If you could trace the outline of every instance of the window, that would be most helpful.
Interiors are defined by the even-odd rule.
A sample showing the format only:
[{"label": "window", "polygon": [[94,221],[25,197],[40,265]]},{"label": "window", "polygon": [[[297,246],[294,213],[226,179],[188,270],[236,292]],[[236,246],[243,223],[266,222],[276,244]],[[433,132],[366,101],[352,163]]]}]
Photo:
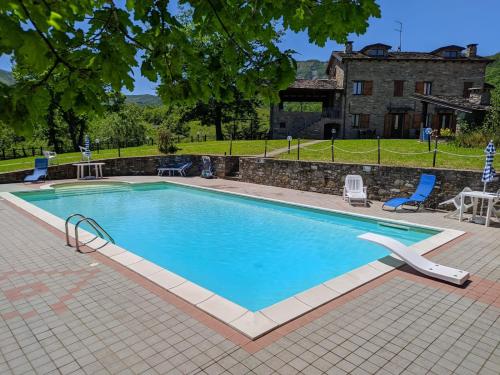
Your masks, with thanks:
[{"label": "window", "polygon": [[370,51],[369,49],[367,54],[370,56],[384,56],[386,55],[386,51],[383,49],[371,49]]},{"label": "window", "polygon": [[360,122],[360,115],[358,114],[353,114],[352,117],[352,127],[355,128],[359,128]]},{"label": "window", "polygon": [[470,95],[470,88],[472,88],[473,84],[473,82],[464,82],[463,96],[464,98],[468,98]]},{"label": "window", "polygon": [[432,91],[432,82],[426,81],[423,86],[423,94],[426,95],[431,95]]},{"label": "window", "polygon": [[394,96],[398,97],[403,96],[404,86],[404,81],[402,80],[395,80],[394,83]]},{"label": "window", "polygon": [[370,116],[369,114],[352,114],[352,128],[361,128],[365,129],[369,128],[369,124]]},{"label": "window", "polygon": [[353,84],[353,95],[362,95],[363,91],[363,81],[354,81]]},{"label": "window", "polygon": [[448,58],[457,58],[459,56],[459,52],[455,50],[447,50],[443,51],[443,57]]},{"label": "window", "polygon": [[279,124],[279,128],[286,128],[286,122],[280,122]]},{"label": "window", "polygon": [[440,117],[440,129],[444,129],[452,127],[451,126],[451,114],[441,114]]}]

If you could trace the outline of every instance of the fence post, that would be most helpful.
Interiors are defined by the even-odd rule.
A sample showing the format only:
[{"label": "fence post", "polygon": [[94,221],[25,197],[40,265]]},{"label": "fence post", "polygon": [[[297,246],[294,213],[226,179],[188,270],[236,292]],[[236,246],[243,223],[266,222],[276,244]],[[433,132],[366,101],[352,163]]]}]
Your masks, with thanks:
[{"label": "fence post", "polygon": [[40,147],[40,155],[43,155],[43,147]]},{"label": "fence post", "polygon": [[267,156],[267,137],[265,140],[265,144],[264,157],[265,159]]},{"label": "fence post", "polygon": [[118,157],[121,157],[120,140],[119,142],[118,140]]},{"label": "fence post", "polygon": [[205,143],[207,140],[207,136],[205,133],[204,138]]},{"label": "fence post", "polygon": [[381,154],[380,143],[380,138],[381,137],[377,136],[378,152],[378,163],[380,166],[380,158]]},{"label": "fence post", "polygon": [[298,142],[297,153],[297,160],[300,160],[300,138],[298,138]]},{"label": "fence post", "polygon": [[231,157],[232,153],[232,142],[233,138],[231,134],[230,139],[230,145],[229,154]]},{"label": "fence post", "polygon": [[332,162],[334,162],[335,161],[334,156],[334,138],[332,134],[331,145],[331,154]]},{"label": "fence post", "polygon": [[36,148],[32,147],[32,156],[35,156],[35,149]]},{"label": "fence post", "polygon": [[435,141],[435,146],[433,156],[433,167],[435,167],[436,163],[437,152],[438,148],[438,137],[436,134]]}]

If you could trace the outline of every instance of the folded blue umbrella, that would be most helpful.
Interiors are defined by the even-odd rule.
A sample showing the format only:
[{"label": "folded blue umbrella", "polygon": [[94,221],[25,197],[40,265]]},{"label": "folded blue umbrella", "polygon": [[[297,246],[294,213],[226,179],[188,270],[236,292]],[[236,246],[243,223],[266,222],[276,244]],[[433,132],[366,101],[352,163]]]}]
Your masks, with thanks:
[{"label": "folded blue umbrella", "polygon": [[395,210],[399,207],[405,205],[417,205],[417,210],[428,197],[431,193],[435,185],[436,177],[435,175],[422,174],[420,180],[419,184],[415,192],[408,198],[399,197],[391,199],[387,201],[383,204],[382,208],[386,207],[390,207]]}]

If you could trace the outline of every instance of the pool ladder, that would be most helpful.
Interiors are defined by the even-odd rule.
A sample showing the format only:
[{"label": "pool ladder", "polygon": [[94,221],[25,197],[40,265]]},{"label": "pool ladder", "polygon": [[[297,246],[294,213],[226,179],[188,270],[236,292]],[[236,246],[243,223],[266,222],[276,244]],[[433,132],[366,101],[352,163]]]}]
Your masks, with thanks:
[{"label": "pool ladder", "polygon": [[65,226],[66,242],[68,246],[71,246],[69,235],[69,223],[71,219],[75,217],[79,217],[80,219],[75,225],[75,246],[77,251],[80,251],[80,245],[78,233],[79,226],[84,223],[88,224],[98,233],[95,237],[88,241],[81,244],[86,245],[98,238],[104,239],[107,238],[107,242],[103,246],[110,242],[114,244],[115,242],[111,235],[100,226],[94,219],[90,218],[78,213],[70,215],[65,222]]}]

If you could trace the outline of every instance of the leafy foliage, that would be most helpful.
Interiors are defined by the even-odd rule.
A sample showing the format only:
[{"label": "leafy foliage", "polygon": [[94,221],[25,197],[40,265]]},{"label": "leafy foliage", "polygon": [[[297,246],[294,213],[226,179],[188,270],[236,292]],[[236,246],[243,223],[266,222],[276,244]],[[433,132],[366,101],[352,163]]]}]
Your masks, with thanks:
[{"label": "leafy foliage", "polygon": [[[244,0],[179,0],[177,4],[192,11],[192,29],[186,31],[185,22],[168,8],[169,0],[127,0],[124,7],[116,6],[114,1],[95,0],[40,1],[35,0],[0,1],[0,54],[11,55],[16,66],[21,66],[25,74],[23,82],[7,93],[2,89],[1,106],[10,110],[1,113],[12,116],[19,112],[26,113],[30,119],[43,120],[51,104],[51,95],[45,88],[45,83],[50,82],[54,95],[60,97],[60,106],[78,117],[88,113],[103,113],[106,94],[110,89],[118,92],[125,88],[132,91],[134,87],[132,68],[140,65],[142,75],[159,84],[158,93],[166,103],[185,103],[208,102],[211,98],[221,102],[233,101],[232,89],[233,85],[246,97],[258,95],[276,101],[278,90],[285,88],[295,77],[295,64],[290,51],[280,51],[276,42],[282,30],[307,31],[311,42],[323,46],[329,38],[343,43],[349,33],[363,33],[368,25],[367,21],[370,16],[380,17],[380,11],[374,0],[326,0],[322,1],[282,0],[251,2]],[[200,53],[199,45],[193,40],[203,36],[218,37],[220,44],[219,55]]]}]

